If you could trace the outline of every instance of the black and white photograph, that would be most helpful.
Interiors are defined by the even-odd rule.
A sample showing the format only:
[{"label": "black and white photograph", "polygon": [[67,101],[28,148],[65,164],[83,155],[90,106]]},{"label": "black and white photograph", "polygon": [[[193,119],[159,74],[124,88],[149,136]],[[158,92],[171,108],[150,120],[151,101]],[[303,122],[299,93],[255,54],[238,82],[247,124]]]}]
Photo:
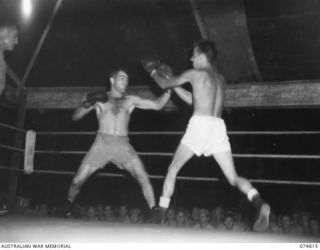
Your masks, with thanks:
[{"label": "black and white photograph", "polygon": [[279,247],[286,249],[320,249],[320,0],[43,0],[0,0],[0,248],[7,249],[35,248],[42,249],[100,249],[126,247],[137,249],[168,248],[239,249],[240,245],[248,249]]}]

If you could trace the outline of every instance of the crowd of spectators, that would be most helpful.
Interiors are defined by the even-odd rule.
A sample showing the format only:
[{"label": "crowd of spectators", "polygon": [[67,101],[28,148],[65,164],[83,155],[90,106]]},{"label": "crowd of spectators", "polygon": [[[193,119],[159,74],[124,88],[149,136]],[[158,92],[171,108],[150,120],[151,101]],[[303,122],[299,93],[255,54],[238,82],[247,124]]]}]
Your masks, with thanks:
[{"label": "crowd of spectators", "polygon": [[[248,219],[240,212],[235,210],[227,210],[220,206],[210,209],[204,208],[180,209],[175,209],[171,208],[167,210],[165,223],[162,226],[186,228],[195,228],[213,230],[238,231],[252,231],[252,226]],[[72,215],[74,219],[118,223],[140,224],[147,223],[153,223],[140,208],[129,208],[124,205],[113,207],[111,205],[101,204],[91,205],[75,203]],[[270,215],[270,224],[267,230],[270,233],[280,233],[294,235],[306,235],[320,237],[319,218],[315,217],[312,213],[304,211],[295,211],[290,213],[276,214],[273,210]],[[63,217],[63,207],[54,205],[49,206],[43,203],[37,204],[32,207],[29,199],[18,196],[17,203],[17,213],[26,215],[39,216]]]}]

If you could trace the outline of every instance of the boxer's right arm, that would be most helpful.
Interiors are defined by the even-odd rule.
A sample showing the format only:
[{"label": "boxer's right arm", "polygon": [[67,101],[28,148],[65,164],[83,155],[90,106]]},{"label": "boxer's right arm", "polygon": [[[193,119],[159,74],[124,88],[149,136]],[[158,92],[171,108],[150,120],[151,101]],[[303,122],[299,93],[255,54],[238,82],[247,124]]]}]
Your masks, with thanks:
[{"label": "boxer's right arm", "polygon": [[80,106],[74,110],[72,117],[72,120],[75,121],[79,120],[95,108],[92,106],[88,108],[84,108],[82,104],[81,106]]},{"label": "boxer's right arm", "polygon": [[83,99],[80,107],[76,108],[72,116],[72,120],[76,121],[80,119],[92,110],[93,110],[97,102],[99,102],[104,103],[108,101],[108,94],[104,91],[95,91],[97,92],[92,92],[87,94]]},{"label": "boxer's right arm", "polygon": [[82,101],[82,106],[86,109],[90,108],[96,104],[97,102],[101,102],[104,103],[108,101],[108,94],[104,91],[98,91],[94,92],[88,93]]}]

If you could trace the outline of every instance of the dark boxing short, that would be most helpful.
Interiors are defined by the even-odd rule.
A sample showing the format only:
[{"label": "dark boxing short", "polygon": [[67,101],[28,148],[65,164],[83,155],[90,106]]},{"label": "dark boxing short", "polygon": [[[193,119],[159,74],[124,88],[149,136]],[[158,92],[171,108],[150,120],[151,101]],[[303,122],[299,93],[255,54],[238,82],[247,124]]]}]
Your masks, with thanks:
[{"label": "dark boxing short", "polygon": [[90,149],[85,157],[82,162],[82,165],[88,165],[92,168],[97,169],[103,168],[106,163],[111,162],[118,166],[120,169],[124,169],[124,166],[130,162],[135,159],[140,159],[137,153],[134,149],[129,142],[129,138],[126,136],[121,136],[99,133],[97,135]]}]

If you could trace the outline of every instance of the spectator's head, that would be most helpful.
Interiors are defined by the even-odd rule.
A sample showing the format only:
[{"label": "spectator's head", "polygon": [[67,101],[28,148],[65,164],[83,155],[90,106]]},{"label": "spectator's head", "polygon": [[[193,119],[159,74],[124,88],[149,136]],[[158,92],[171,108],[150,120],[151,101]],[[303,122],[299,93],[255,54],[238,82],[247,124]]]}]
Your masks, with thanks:
[{"label": "spectator's head", "polygon": [[128,210],[126,206],[125,205],[121,205],[119,208],[119,215],[120,217],[124,217],[128,215]]},{"label": "spectator's head", "polygon": [[81,205],[79,212],[79,217],[80,219],[84,219],[85,218],[87,213],[87,209],[86,205]]},{"label": "spectator's head", "polygon": [[179,209],[176,214],[176,218],[177,226],[180,226],[185,225],[186,221],[186,215],[184,210],[180,209]]},{"label": "spectator's head", "polygon": [[195,207],[193,209],[192,207],[191,216],[191,217],[193,221],[198,222],[199,218],[199,208]]},{"label": "spectator's head", "polygon": [[131,223],[140,223],[141,221],[141,213],[140,209],[136,208],[132,208],[129,213],[129,218]]},{"label": "spectator's head", "polygon": [[104,207],[104,211],[103,212],[105,217],[109,218],[115,216],[113,214],[113,210],[111,206],[110,205],[107,205]]},{"label": "spectator's head", "polygon": [[311,216],[310,217],[310,213],[306,212],[304,212],[303,214],[302,212],[301,219],[301,225],[305,231],[308,231],[309,229],[309,220]]},{"label": "spectator's head", "polygon": [[96,217],[96,208],[93,206],[89,206],[87,212],[87,217],[89,220],[97,218]]},{"label": "spectator's head", "polygon": [[48,215],[53,217],[58,215],[58,207],[55,205],[50,205],[52,206],[48,207]]},{"label": "spectator's head", "polygon": [[18,208],[20,211],[24,211],[30,208],[30,199],[29,199],[25,197],[18,197],[17,200],[17,204]]},{"label": "spectator's head", "polygon": [[98,217],[101,218],[103,215],[103,204],[97,204],[96,207],[96,212]]},{"label": "spectator's head", "polygon": [[288,215],[283,215],[281,218],[281,223],[282,227],[284,230],[288,230],[292,224],[292,220],[290,216]]},{"label": "spectator's head", "polygon": [[300,213],[301,212],[295,211],[291,214],[292,222],[294,225],[300,225],[301,218]]},{"label": "spectator's head", "polygon": [[314,218],[310,218],[309,223],[310,233],[313,235],[318,235],[320,233],[319,226],[319,222],[318,220]]},{"label": "spectator's head", "polygon": [[233,213],[229,211],[230,212],[227,212],[224,218],[224,223],[226,231],[227,230],[233,230],[234,226],[234,215]]},{"label": "spectator's head", "polygon": [[219,206],[217,207],[216,207],[214,216],[215,220],[216,221],[218,222],[223,221],[225,214],[225,213],[224,209],[220,206]]},{"label": "spectator's head", "polygon": [[236,211],[233,213],[234,217],[234,222],[242,222],[243,218],[243,216],[241,212],[237,211]]},{"label": "spectator's head", "polygon": [[269,220],[273,222],[277,222],[278,220],[276,213],[272,210],[271,210],[269,218]]},{"label": "spectator's head", "polygon": [[167,211],[167,218],[168,222],[171,222],[175,221],[176,217],[175,216],[175,210],[171,208],[170,207]]},{"label": "spectator's head", "polygon": [[41,203],[39,207],[39,214],[45,216],[49,215],[48,214],[48,207],[45,203]]},{"label": "spectator's head", "polygon": [[210,216],[209,210],[205,209],[200,209],[199,212],[199,223],[201,227],[204,226],[206,226],[209,222],[210,218],[209,214]]}]

